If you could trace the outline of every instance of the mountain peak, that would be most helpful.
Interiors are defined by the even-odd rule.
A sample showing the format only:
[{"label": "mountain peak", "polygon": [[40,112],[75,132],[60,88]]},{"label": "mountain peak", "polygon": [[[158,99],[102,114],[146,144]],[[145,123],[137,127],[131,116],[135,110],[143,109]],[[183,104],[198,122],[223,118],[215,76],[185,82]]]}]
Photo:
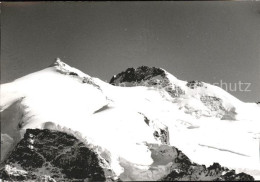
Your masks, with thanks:
[{"label": "mountain peak", "polygon": [[148,80],[154,77],[158,77],[156,76],[163,78],[166,76],[166,71],[161,68],[152,67],[144,66],[139,66],[141,67],[133,68],[129,68],[122,72],[118,74],[113,76],[110,81],[110,84],[116,85],[120,83],[129,82],[129,83],[133,82],[137,82],[137,83]]},{"label": "mountain peak", "polygon": [[55,60],[49,67],[53,67],[66,68],[71,68],[69,65],[62,61],[61,60],[58,56]]},{"label": "mountain peak", "polygon": [[53,67],[59,72],[66,75],[70,75],[75,76],[79,78],[90,78],[90,76],[75,68],[70,66],[64,62],[63,61],[62,62],[60,58],[56,58],[55,61],[48,67]]}]

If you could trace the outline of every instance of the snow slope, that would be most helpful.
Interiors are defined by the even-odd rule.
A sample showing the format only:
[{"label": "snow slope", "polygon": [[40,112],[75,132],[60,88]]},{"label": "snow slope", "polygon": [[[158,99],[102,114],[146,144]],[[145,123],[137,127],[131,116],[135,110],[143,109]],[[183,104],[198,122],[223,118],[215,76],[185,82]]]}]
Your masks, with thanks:
[{"label": "snow slope", "polygon": [[[86,139],[94,145],[99,146],[111,152],[112,158],[112,168],[118,176],[128,170],[119,162],[123,159],[130,162],[140,169],[148,169],[154,162],[151,156],[151,152],[145,143],[155,143],[159,144],[166,143],[180,149],[193,161],[200,164],[211,165],[215,162],[219,162],[223,166],[250,174],[260,180],[260,160],[259,156],[260,128],[259,114],[260,108],[255,103],[244,103],[218,87],[206,83],[195,88],[187,86],[187,82],[179,80],[163,69],[163,76],[158,79],[158,75],[149,77],[148,81],[162,81],[170,90],[160,87],[152,86],[143,81],[134,86],[129,80],[127,87],[114,86],[97,78],[93,78],[58,60],[54,64],[47,68],[20,78],[10,83],[1,85],[1,132],[6,139],[1,146],[5,146],[2,153],[7,154],[12,148],[23,136],[26,129],[44,128],[72,133],[80,133],[81,137]],[[157,176],[157,180],[167,173],[161,172],[161,176]],[[183,91],[174,94],[177,89]],[[7,156],[2,155],[1,161]],[[118,83],[122,83],[119,79]]]}]

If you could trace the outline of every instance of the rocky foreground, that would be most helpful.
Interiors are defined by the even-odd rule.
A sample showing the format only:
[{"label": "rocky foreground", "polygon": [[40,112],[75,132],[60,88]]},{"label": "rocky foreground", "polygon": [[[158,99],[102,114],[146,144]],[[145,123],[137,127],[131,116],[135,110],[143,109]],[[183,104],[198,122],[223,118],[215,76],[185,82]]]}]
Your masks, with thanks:
[{"label": "rocky foreground", "polygon": [[[27,129],[23,139],[16,145],[14,149],[3,163],[0,172],[0,178],[7,181],[47,181],[51,182],[58,181],[119,181],[127,178],[128,174],[123,174],[118,178],[110,167],[111,160],[109,152],[82,142],[74,136],[58,131],[34,129]],[[132,169],[128,170],[129,176],[138,175],[142,176],[151,175],[156,175],[153,170],[158,173],[161,166],[168,166],[169,174],[160,179],[163,181],[189,180],[226,181],[254,181],[253,177],[244,173],[236,174],[234,170],[230,170],[216,163],[208,167],[191,162],[189,158],[174,146],[153,144],[147,143],[154,162],[148,170],[137,168],[128,161],[122,158],[120,161],[122,167]]]}]

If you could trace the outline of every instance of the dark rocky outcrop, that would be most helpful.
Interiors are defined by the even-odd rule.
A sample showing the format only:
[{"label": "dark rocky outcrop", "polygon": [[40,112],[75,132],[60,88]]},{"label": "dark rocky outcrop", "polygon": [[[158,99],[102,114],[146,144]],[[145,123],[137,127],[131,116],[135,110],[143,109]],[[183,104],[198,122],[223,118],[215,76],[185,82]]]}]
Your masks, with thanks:
[{"label": "dark rocky outcrop", "polygon": [[201,102],[206,106],[207,106],[212,113],[212,115],[216,116],[217,117],[222,119],[223,120],[235,120],[237,112],[236,114],[235,108],[231,108],[230,110],[225,109],[222,103],[223,103],[222,99],[212,96],[205,95],[200,97]]},{"label": "dark rocky outcrop", "polygon": [[4,166],[1,170],[0,174],[0,178],[6,180],[10,180],[14,179],[19,180],[35,180],[41,176],[48,176],[52,179],[59,181],[66,181],[77,180],[82,181],[87,179],[97,181],[112,181],[115,176],[114,172],[110,169],[109,162],[109,154],[100,156],[94,149],[89,147],[84,143],[83,143],[73,136],[67,134],[62,132],[56,131],[33,129],[27,129],[26,133],[23,138],[4,162]]},{"label": "dark rocky outcrop", "polygon": [[[173,154],[172,160],[174,161],[172,167],[171,165],[170,173],[165,176],[160,180],[162,181],[254,181],[253,177],[247,174],[243,173],[236,174],[234,170],[230,170],[227,168],[221,166],[220,164],[216,163],[208,167],[194,163],[192,163],[188,157],[182,152],[176,148],[168,146],[166,147],[162,145],[163,146],[154,145],[153,143],[152,148],[154,149],[150,151],[152,151],[152,156],[158,156],[157,152],[158,153],[162,153],[162,152],[167,156],[168,156],[168,152],[166,151],[172,150],[174,155]],[[160,157],[160,160],[156,159],[159,161],[162,161],[162,157]]]},{"label": "dark rocky outcrop", "polygon": [[139,82],[150,79],[151,78],[159,75],[163,77],[165,76],[165,72],[163,69],[159,68],[151,67],[152,68],[145,66],[141,66],[136,69],[132,68],[128,68],[127,70],[120,73],[113,77],[112,78],[110,81],[110,84],[115,85],[117,84],[115,83],[132,82]]},{"label": "dark rocky outcrop", "polygon": [[212,111],[217,111],[219,115],[219,117],[222,117],[224,115],[225,111],[225,109],[222,104],[223,101],[219,98],[213,96],[209,96],[205,95],[206,96],[201,96],[200,99],[202,103],[206,106]]},{"label": "dark rocky outcrop", "polygon": [[167,79],[166,71],[160,68],[142,66],[135,69],[133,68],[129,68],[125,71],[118,74],[112,77],[111,81],[110,79],[110,84],[117,86],[123,86],[127,87],[138,86],[142,86],[153,87],[159,89],[164,89],[170,96],[174,98],[179,96],[185,94],[184,90],[183,90],[178,86],[170,82],[168,78]]},{"label": "dark rocky outcrop", "polygon": [[169,132],[168,127],[162,124],[163,123],[156,122],[147,118],[143,113],[138,113],[140,114],[144,117],[144,121],[153,131],[153,135],[156,140],[161,142],[161,144],[169,144]]},{"label": "dark rocky outcrop", "polygon": [[56,180],[47,175],[43,175],[39,174],[37,175],[33,174],[21,169],[16,168],[18,167],[13,167],[9,165],[5,165],[4,168],[1,169],[1,179],[4,179],[6,181],[26,181],[45,182],[56,182]]},{"label": "dark rocky outcrop", "polygon": [[119,176],[121,180],[126,181],[155,181],[153,180],[162,181],[221,181],[226,180],[230,181],[239,180],[252,181],[255,179],[251,176],[243,173],[236,174],[234,170],[230,170],[227,168],[221,166],[220,164],[216,163],[208,167],[191,162],[189,158],[181,151],[175,147],[167,145],[152,144],[148,143],[146,144],[151,153],[151,157],[153,160],[153,162],[148,169],[144,169],[141,167],[139,167],[124,159],[120,158],[120,165],[124,168],[124,172]]},{"label": "dark rocky outcrop", "polygon": [[99,90],[102,91],[99,85],[95,83],[91,77],[83,77],[82,82],[82,83],[86,83],[91,85],[95,87]]},{"label": "dark rocky outcrop", "polygon": [[78,76],[78,74],[74,72],[69,72],[69,75]]},{"label": "dark rocky outcrop", "polygon": [[167,128],[155,130],[153,134],[155,138],[155,139],[160,140],[162,144],[169,144],[169,134],[168,127],[165,127]]},{"label": "dark rocky outcrop", "polygon": [[188,87],[192,89],[194,89],[198,87],[203,87],[204,86],[203,82],[196,80],[192,81],[190,81],[185,85]]}]

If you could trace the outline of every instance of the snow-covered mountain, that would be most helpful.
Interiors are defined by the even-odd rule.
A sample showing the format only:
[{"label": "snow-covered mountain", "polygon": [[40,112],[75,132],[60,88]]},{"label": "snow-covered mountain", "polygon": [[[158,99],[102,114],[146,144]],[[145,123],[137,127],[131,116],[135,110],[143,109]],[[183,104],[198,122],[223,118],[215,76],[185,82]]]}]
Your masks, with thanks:
[{"label": "snow-covered mountain", "polygon": [[[259,117],[260,107],[255,103],[244,103],[220,88],[200,81],[193,81],[187,82],[178,79],[163,69],[143,66],[136,69],[131,68],[112,77],[110,84],[92,77],[58,60],[49,67],[6,84],[1,84],[1,145],[2,177],[7,176],[8,172],[23,174],[34,171],[34,176],[40,172],[42,176],[49,175],[54,181],[60,173],[68,178],[74,178],[65,169],[75,170],[75,164],[79,163],[81,168],[93,166],[94,171],[88,172],[84,171],[78,172],[93,174],[92,176],[73,176],[77,179],[81,178],[102,179],[93,177],[102,169],[103,179],[110,180],[141,180],[182,179],[187,180],[206,179],[210,180],[219,179],[252,179],[244,173],[237,175],[233,172],[228,172],[228,168],[238,173],[243,172],[251,175],[256,179],[260,179],[260,124]],[[63,152],[54,154],[51,158],[45,151],[57,151],[51,148],[59,147],[56,141],[43,145],[50,147],[44,150],[39,145],[51,135],[76,138],[64,148],[65,144],[60,147]],[[40,166],[26,166],[21,158],[27,158],[35,155],[43,156],[43,160],[60,172],[53,173]],[[187,159],[185,163],[188,167],[178,167],[178,160],[174,160],[179,150],[183,152]],[[80,151],[79,141],[88,155],[94,156],[94,163],[87,162],[83,163],[85,159]],[[62,155],[62,163],[57,162],[57,157]],[[75,160],[75,156],[78,152],[81,160]],[[75,155],[71,155],[72,145],[75,149]],[[192,165],[207,165],[197,168]],[[70,162],[63,161],[74,160],[74,165]],[[218,163],[227,168],[218,167]],[[41,160],[37,156],[35,161]],[[224,177],[228,173],[230,178]],[[32,159],[30,164],[35,164]],[[205,178],[206,173],[210,178]]]}]

